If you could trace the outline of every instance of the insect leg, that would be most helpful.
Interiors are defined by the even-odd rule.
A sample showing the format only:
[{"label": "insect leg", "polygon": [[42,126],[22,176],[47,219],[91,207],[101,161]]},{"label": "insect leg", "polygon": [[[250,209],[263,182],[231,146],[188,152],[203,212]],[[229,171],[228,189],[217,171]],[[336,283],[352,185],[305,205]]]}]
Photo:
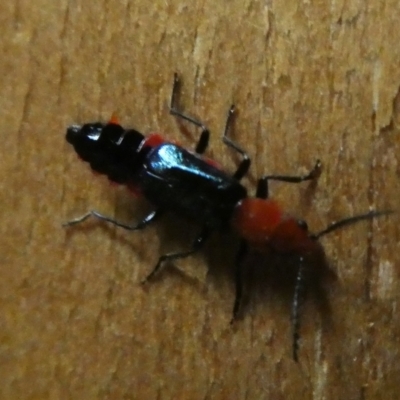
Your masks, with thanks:
[{"label": "insect leg", "polygon": [[299,176],[274,175],[265,176],[259,179],[256,192],[256,197],[261,198],[269,198],[268,181],[271,180],[275,180],[290,183],[299,183],[304,181],[311,180],[318,178],[321,172],[321,168],[322,168],[320,160],[318,160],[313,168],[308,174]]},{"label": "insect leg", "polygon": [[231,323],[233,323],[238,317],[241,306],[242,297],[243,293],[243,259],[246,254],[248,249],[247,244],[244,240],[242,240],[238,251],[236,256],[235,267],[235,298]]},{"label": "insect leg", "polygon": [[236,171],[233,175],[234,179],[241,180],[248,171],[250,167],[251,162],[250,158],[246,152],[238,145],[231,139],[228,136],[229,129],[232,122],[233,114],[234,116],[235,108],[233,104],[229,109],[222,139],[225,144],[233,149],[237,152],[241,154],[242,160],[239,165]]},{"label": "insect leg", "polygon": [[92,210],[85,214],[79,217],[69,221],[63,224],[64,227],[75,225],[85,221],[92,216],[100,220],[108,222],[116,226],[120,227],[124,229],[133,231],[134,230],[138,230],[142,229],[148,225],[162,215],[162,210],[158,209],[158,210],[153,211],[146,216],[138,223],[134,225],[130,225],[119,222],[111,218],[101,214],[94,210]]},{"label": "insect leg", "polygon": [[203,229],[199,236],[195,239],[190,250],[184,251],[182,252],[166,254],[161,256],[152,271],[142,282],[142,284],[146,283],[154,278],[154,276],[158,274],[163,268],[166,262],[178,259],[185,258],[191,255],[200,250],[205,243],[208,238],[210,233],[207,229]]},{"label": "insect leg", "polygon": [[201,129],[201,134],[195,149],[195,152],[199,154],[203,154],[207,148],[209,143],[210,132],[206,126],[200,121],[190,116],[184,114],[178,109],[177,102],[177,94],[179,89],[180,83],[179,79],[177,74],[175,72],[174,77],[173,87],[172,91],[170,105],[170,114],[180,118],[193,124]]}]

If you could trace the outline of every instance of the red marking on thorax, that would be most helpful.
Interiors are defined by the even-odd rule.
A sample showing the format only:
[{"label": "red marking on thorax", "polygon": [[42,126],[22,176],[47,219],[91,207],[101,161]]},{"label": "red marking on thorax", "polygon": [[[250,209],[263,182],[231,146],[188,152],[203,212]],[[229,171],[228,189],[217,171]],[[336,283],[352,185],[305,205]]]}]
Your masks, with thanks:
[{"label": "red marking on thorax", "polygon": [[240,236],[254,246],[258,247],[264,245],[269,241],[271,236],[282,219],[283,214],[281,208],[277,202],[273,200],[267,200],[255,198],[245,198],[236,207],[232,220],[232,224],[234,228],[239,234]]},{"label": "red marking on thorax", "polygon": [[276,251],[283,253],[293,253],[302,254],[313,253],[318,243],[316,240],[310,238],[307,230],[300,226],[295,218],[290,217],[279,223],[270,239],[270,246]]},{"label": "red marking on thorax", "polygon": [[279,204],[275,201],[270,199],[246,198],[239,203],[236,208],[232,220],[232,224],[234,228],[242,238],[246,240],[251,246],[261,251],[270,248],[281,253],[286,253],[309,254],[315,252],[319,246],[317,241],[309,237],[308,231],[304,227],[300,226],[296,219],[284,213]]}]

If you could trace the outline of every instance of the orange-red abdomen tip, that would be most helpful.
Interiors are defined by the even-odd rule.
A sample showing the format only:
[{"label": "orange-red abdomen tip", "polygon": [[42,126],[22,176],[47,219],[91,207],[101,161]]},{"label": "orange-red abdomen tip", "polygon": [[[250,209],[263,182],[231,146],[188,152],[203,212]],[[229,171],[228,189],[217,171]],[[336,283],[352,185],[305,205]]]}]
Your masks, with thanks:
[{"label": "orange-red abdomen tip", "polygon": [[119,120],[117,115],[114,111],[110,117],[109,124],[112,124],[119,125]]}]

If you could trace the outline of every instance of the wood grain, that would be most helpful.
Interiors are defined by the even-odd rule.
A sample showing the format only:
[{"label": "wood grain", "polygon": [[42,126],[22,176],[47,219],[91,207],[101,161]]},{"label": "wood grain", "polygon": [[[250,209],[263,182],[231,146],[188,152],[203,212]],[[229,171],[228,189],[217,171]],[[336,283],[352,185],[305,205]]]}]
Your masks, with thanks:
[{"label": "wood grain", "polygon": [[[372,209],[398,209],[400,194],[400,67],[400,5],[398,1],[275,1],[243,0],[221,1],[127,1],[89,2],[80,0],[0,2],[1,206],[0,267],[0,399],[395,399],[399,398],[400,349],[400,260],[398,215],[356,225],[322,239],[329,262],[339,279],[324,286],[329,315],[325,315],[317,301],[308,301],[303,311],[299,365],[291,360],[290,291],[272,281],[259,283],[249,300],[244,318],[232,327],[229,323],[234,295],[232,268],[236,244],[232,236],[216,237],[202,254],[175,264],[182,273],[170,268],[146,290],[139,285],[161,253],[187,246],[195,228],[171,217],[140,234],[125,232],[92,221],[74,230],[61,229],[61,223],[93,208],[124,221],[135,221],[149,206],[132,198],[123,187],[114,188],[103,178],[94,176],[64,140],[65,128],[71,124],[106,119],[116,110],[123,124],[147,133],[157,130],[189,147],[197,138],[196,130],[185,136],[167,110],[174,71],[182,77],[181,107],[205,121],[213,133],[209,155],[231,170],[239,159],[219,141],[228,107],[234,102],[239,111],[232,137],[246,148],[254,161],[246,185],[252,191],[257,178],[266,173],[305,173],[319,157],[323,162],[323,173],[316,186],[274,184],[270,190],[290,211],[307,220],[315,232],[325,227],[330,221]],[[262,259],[259,265],[280,267],[280,261]]]}]

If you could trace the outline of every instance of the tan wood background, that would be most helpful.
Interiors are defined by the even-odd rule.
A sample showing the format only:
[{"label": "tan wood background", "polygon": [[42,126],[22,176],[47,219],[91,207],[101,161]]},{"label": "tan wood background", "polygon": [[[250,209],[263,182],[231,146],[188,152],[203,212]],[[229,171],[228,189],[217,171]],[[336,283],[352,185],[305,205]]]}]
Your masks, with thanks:
[{"label": "tan wood background", "polygon": [[[200,255],[175,263],[182,273],[170,268],[147,289],[138,283],[150,270],[160,253],[186,247],[195,233],[194,228],[170,217],[141,233],[129,233],[91,221],[78,229],[62,230],[61,223],[92,208],[125,221],[136,221],[149,206],[133,198],[123,187],[115,188],[79,161],[64,136],[67,125],[106,119],[116,110],[123,124],[145,132],[158,131],[191,147],[199,133],[189,127],[190,135],[185,136],[167,110],[174,71],[180,74],[183,84],[180,102],[185,110],[203,119],[214,132],[208,154],[232,170],[239,159],[219,141],[229,105],[234,102],[239,110],[233,137],[248,150],[254,162],[245,186],[253,190],[257,178],[265,173],[305,173],[319,157],[325,167],[317,185],[272,184],[271,191],[292,212],[306,219],[316,232],[333,220],[372,209],[397,209],[400,196],[400,94],[400,4],[397,0],[345,1],[252,0],[212,1],[134,0],[94,2],[79,0],[2,1],[0,5],[0,164],[1,168],[0,305],[0,398],[5,399],[395,399],[400,397],[400,263],[398,215],[362,223],[325,237],[322,241],[331,265],[339,279],[323,286],[328,308],[310,300],[303,311],[299,365],[291,360],[290,290],[272,280],[258,282],[249,300],[242,320],[232,327],[229,323],[234,295],[232,271],[236,242],[232,236],[216,237]],[[256,261],[263,267],[282,265],[266,258]]]}]

